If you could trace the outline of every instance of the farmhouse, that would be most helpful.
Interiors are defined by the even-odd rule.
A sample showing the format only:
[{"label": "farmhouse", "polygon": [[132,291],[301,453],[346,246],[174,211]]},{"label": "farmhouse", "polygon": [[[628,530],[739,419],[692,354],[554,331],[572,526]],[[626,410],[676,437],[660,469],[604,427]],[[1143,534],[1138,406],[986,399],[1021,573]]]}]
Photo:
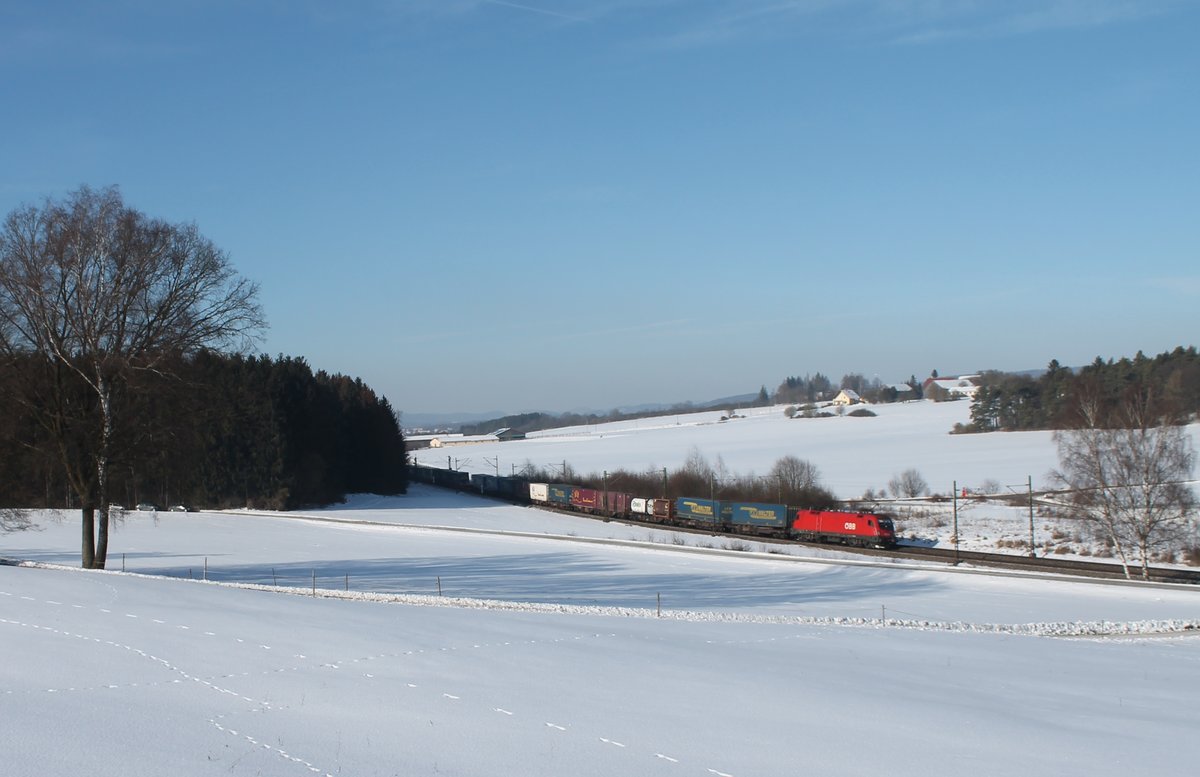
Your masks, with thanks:
[{"label": "farmhouse", "polygon": [[525,435],[506,427],[489,434],[479,435],[447,434],[410,436],[405,438],[406,446],[411,450],[426,448],[437,448],[484,443],[492,443],[520,439],[524,439]]},{"label": "farmhouse", "polygon": [[864,401],[853,389],[842,389],[839,393],[832,401],[832,405],[838,405],[845,406],[862,403]]},{"label": "farmhouse", "polygon": [[930,396],[931,389],[935,394],[940,391],[952,398],[973,398],[979,388],[978,375],[966,375],[953,378],[929,378],[922,384],[926,397]]}]

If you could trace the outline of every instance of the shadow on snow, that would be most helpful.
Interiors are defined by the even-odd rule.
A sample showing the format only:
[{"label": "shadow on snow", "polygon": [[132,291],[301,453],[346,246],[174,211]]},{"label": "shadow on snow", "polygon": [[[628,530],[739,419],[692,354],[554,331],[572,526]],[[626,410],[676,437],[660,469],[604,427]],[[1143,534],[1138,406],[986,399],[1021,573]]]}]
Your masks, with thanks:
[{"label": "shadow on snow", "polygon": [[[940,585],[929,579],[898,579],[895,571],[830,568],[803,571],[729,574],[694,572],[647,573],[585,555],[561,552],[546,554],[334,560],[229,566],[208,562],[208,580],[309,588],[315,576],[317,588],[398,594],[437,595],[460,597],[509,601],[628,607],[654,607],[660,594],[665,607],[677,609],[719,609],[815,603],[871,601],[876,596],[931,592]],[[149,566],[130,571],[176,577],[200,577],[202,567]]]}]

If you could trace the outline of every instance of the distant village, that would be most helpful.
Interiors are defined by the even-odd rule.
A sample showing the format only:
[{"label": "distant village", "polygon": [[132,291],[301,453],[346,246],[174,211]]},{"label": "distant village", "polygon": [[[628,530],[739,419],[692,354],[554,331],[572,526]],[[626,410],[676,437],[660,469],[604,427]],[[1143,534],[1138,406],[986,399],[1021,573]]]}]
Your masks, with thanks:
[{"label": "distant village", "polygon": [[[895,392],[895,401],[905,401],[920,397],[940,400],[973,399],[981,385],[979,375],[965,375],[951,378],[928,377],[921,385],[920,396],[914,386],[906,383],[892,384],[886,385],[882,388]],[[846,406],[865,403],[867,402],[853,389],[842,389],[833,399],[831,404],[838,406]]]}]

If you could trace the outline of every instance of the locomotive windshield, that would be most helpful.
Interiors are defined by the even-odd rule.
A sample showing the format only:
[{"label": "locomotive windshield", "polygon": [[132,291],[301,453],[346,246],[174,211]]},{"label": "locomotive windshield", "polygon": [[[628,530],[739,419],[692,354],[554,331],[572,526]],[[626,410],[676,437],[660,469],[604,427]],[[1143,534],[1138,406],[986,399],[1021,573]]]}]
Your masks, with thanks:
[{"label": "locomotive windshield", "polygon": [[879,529],[894,532],[893,520],[887,516],[877,516]]}]

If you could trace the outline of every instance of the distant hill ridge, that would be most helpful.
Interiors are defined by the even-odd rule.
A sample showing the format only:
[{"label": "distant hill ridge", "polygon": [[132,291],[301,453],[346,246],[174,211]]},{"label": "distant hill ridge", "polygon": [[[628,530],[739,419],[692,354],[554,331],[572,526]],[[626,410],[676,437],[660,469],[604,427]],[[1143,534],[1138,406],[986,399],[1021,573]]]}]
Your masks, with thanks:
[{"label": "distant hill ridge", "polygon": [[460,431],[465,434],[486,433],[506,426],[518,432],[536,431],[567,425],[631,419],[667,413],[697,412],[747,404],[754,401],[758,395],[749,393],[710,400],[702,403],[686,402],[672,404],[656,403],[619,407],[613,410],[603,411],[580,409],[557,413],[533,411],[506,415],[500,411],[482,412],[405,414],[402,420],[405,430],[441,430]]}]

